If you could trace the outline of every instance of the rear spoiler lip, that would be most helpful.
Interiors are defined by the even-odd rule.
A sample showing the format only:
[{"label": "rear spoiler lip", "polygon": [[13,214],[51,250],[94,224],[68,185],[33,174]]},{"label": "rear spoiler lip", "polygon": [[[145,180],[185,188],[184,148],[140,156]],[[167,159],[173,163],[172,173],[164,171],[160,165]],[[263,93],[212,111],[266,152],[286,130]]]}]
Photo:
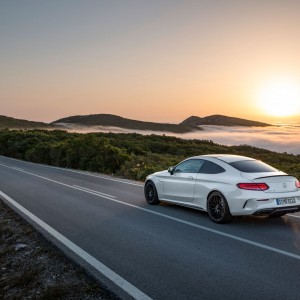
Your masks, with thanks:
[{"label": "rear spoiler lip", "polygon": [[281,177],[285,176],[286,178],[286,176],[290,177],[294,177],[294,176],[286,174],[282,174],[284,175],[276,175],[266,176],[254,178],[253,180],[267,178],[277,177]]}]

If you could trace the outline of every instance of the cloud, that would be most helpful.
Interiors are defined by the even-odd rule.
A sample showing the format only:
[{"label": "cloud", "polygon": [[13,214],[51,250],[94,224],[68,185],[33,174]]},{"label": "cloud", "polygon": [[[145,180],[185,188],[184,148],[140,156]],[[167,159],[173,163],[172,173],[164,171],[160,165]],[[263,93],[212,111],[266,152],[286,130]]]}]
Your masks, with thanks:
[{"label": "cloud", "polygon": [[168,133],[166,132],[141,131],[120,128],[116,127],[94,126],[93,127],[65,124],[66,125],[65,129],[71,132],[89,133],[90,132],[104,132],[127,133],[138,133],[146,135],[153,134],[174,136],[187,139],[211,140],[217,143],[227,145],[241,145],[246,144],[279,152],[284,152],[296,154],[300,154],[299,138],[300,134],[300,126],[298,125],[293,126],[289,125],[280,126],[258,127],[237,127],[217,126],[207,125],[201,127],[205,130],[183,134]]},{"label": "cloud", "polygon": [[300,134],[300,128],[297,126],[282,126],[258,127],[240,127],[208,126],[202,126],[204,131],[197,133],[187,134],[186,138],[208,139],[220,144],[231,145],[236,145],[247,144],[279,152],[284,152],[296,154],[300,154],[299,138]]}]

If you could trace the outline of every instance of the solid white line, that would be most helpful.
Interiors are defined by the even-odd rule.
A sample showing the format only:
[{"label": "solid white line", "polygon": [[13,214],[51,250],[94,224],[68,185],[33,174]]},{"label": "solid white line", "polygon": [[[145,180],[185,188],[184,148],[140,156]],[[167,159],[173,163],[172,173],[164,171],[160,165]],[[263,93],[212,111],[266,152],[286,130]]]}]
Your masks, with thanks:
[{"label": "solid white line", "polygon": [[[85,192],[91,194],[102,197],[103,198],[110,200],[114,200],[114,199],[104,195],[101,195],[97,192],[87,191],[89,190],[84,190],[75,186],[74,186],[57,181],[49,178],[45,177],[32,173],[28,172],[24,170],[19,169],[17,171],[37,177],[51,182],[56,183],[60,185],[68,187]],[[14,167],[9,166],[1,164],[0,165],[11,169],[16,170]]]},{"label": "solid white line", "polygon": [[54,166],[47,165],[34,163],[26,161],[24,161],[13,158],[2,156],[0,156],[1,157],[6,159],[15,161],[28,164],[41,166],[42,167],[56,169],[63,171],[75,173],[88,176],[102,179],[112,181],[135,186],[143,187],[143,184],[141,184],[124,180],[112,178],[108,176],[106,176],[96,175],[88,172],[75,170],[66,168],[62,168]]},{"label": "solid white line", "polygon": [[[105,198],[111,201],[124,205],[155,215],[171,220],[196,228],[209,232],[222,236],[248,244],[254,246],[274,252],[280,254],[293,258],[300,260],[300,255],[299,255],[266,245],[256,242],[243,238],[233,235],[225,233],[224,232],[200,225],[174,217],[157,212],[147,209],[125,202],[115,199],[84,190],[79,189],[73,186],[56,181],[31,173],[24,171],[19,171],[42,179],[43,179],[65,186],[75,189],[80,190],[84,192],[92,194],[99,197]],[[12,168],[8,166],[2,165],[9,168]]]},{"label": "solid white line", "polygon": [[61,234],[53,228],[44,222],[40,219],[7,195],[0,191],[0,196],[8,202],[41,227],[65,246],[99,272],[113,282],[120,288],[135,299],[151,300],[151,298],[120,276],[95,258]]},{"label": "solid white line", "polygon": [[296,218],[300,218],[300,216],[288,214],[285,216]]},{"label": "solid white line", "polygon": [[112,198],[116,198],[115,196],[107,194],[97,191],[93,190],[83,187],[75,185],[72,186],[75,187],[81,190],[82,190],[94,193],[101,195],[102,195]]}]

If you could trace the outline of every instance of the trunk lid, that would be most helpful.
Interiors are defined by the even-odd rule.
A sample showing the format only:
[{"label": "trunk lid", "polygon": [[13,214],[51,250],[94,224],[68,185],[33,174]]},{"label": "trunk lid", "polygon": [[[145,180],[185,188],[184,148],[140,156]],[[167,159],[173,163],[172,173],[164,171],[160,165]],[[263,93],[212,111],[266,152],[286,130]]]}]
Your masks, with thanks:
[{"label": "trunk lid", "polygon": [[282,172],[278,172],[258,173],[243,173],[242,171],[241,175],[245,178],[250,180],[256,183],[266,183],[269,187],[269,189],[264,191],[266,193],[278,193],[293,192],[298,190],[295,183],[296,182],[296,178],[292,176],[286,174]]}]

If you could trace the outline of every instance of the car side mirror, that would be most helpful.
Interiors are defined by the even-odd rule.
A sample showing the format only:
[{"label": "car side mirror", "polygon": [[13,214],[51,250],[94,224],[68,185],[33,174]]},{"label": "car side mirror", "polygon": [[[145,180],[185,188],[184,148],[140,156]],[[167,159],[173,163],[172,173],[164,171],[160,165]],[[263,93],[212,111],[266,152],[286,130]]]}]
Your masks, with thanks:
[{"label": "car side mirror", "polygon": [[175,170],[175,168],[176,167],[172,166],[168,168],[168,171],[172,176]]}]

